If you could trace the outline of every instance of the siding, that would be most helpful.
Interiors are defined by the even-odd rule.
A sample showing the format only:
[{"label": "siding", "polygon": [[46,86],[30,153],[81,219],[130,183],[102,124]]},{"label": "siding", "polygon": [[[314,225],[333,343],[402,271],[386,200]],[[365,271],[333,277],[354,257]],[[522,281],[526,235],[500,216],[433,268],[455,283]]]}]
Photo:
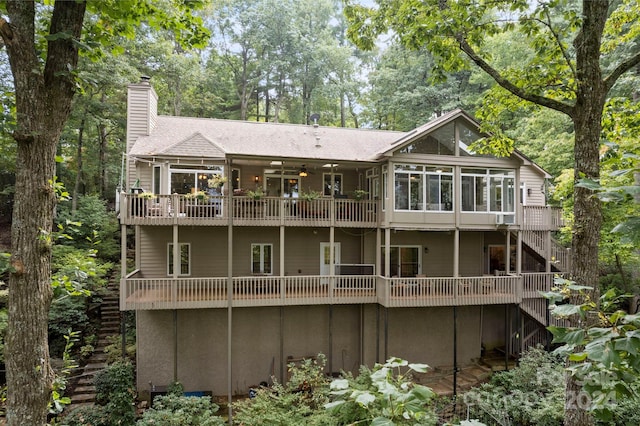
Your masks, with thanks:
[{"label": "siding", "polygon": [[530,190],[530,196],[527,192],[526,199],[526,205],[537,205],[541,206],[546,205],[545,195],[541,188],[544,188],[544,177],[535,169],[531,166],[526,166],[526,165],[520,168],[520,181],[525,183],[528,193]]},{"label": "siding", "polygon": [[[227,230],[223,227],[180,227],[178,233],[178,243],[191,243],[191,276],[198,277],[227,276]],[[317,275],[320,271],[320,242],[329,242],[329,233],[328,229],[288,228],[285,234],[285,255],[286,259],[284,275]],[[280,251],[279,228],[234,227],[233,257],[234,261],[233,270],[234,276],[251,276],[250,256],[252,243],[273,244],[273,275],[279,275]],[[141,227],[141,269],[145,278],[166,277],[167,265],[167,244],[173,241],[173,229],[169,226],[156,226],[152,227]],[[336,233],[336,242],[341,242],[341,263],[360,263],[360,236]]]}]

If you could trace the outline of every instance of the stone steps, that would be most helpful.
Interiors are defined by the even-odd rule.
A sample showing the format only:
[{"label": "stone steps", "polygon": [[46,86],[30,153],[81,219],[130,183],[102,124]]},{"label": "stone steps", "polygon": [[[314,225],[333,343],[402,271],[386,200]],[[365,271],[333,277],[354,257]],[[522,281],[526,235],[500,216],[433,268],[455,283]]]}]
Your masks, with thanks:
[{"label": "stone steps", "polygon": [[119,289],[117,279],[112,278],[110,283],[107,287],[108,292],[103,297],[100,306],[100,313],[101,323],[94,352],[82,369],[80,376],[76,381],[70,396],[71,404],[65,409],[65,413],[69,413],[80,407],[92,407],[95,403],[95,394],[94,377],[96,373],[107,367],[107,355],[104,349],[111,344],[107,338],[111,336],[119,336],[120,332],[120,324],[121,314],[119,308]]}]

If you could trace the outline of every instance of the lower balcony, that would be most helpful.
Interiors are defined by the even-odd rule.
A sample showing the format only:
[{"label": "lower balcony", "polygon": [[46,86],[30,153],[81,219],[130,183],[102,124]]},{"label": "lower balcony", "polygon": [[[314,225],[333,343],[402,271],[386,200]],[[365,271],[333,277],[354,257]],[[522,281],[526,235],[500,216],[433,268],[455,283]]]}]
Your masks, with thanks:
[{"label": "lower balcony", "polygon": [[522,278],[517,276],[445,277],[388,278],[374,275],[330,276],[267,276],[233,277],[230,282],[226,277],[204,278],[142,278],[136,270],[121,281],[121,310],[132,310],[224,308],[229,306],[238,307],[343,304],[364,304],[377,303],[386,307],[421,307],[508,304],[520,303],[522,299]]}]

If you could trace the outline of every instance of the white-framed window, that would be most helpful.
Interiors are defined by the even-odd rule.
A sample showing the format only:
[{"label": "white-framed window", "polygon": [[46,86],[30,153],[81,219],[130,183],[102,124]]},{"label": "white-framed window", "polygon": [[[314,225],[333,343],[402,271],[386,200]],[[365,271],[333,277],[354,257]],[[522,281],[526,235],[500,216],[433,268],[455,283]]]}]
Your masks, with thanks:
[{"label": "white-framed window", "polygon": [[219,195],[219,187],[215,186],[210,186],[209,183],[214,177],[219,177],[224,176],[224,168],[221,166],[193,166],[178,164],[172,164],[169,171],[170,193],[184,194],[188,194],[200,191],[206,192],[210,195]]},{"label": "white-framed window", "polygon": [[340,173],[323,173],[323,194],[326,196],[333,196],[342,194],[342,189],[343,175]]},{"label": "white-framed window", "polygon": [[154,194],[160,194],[161,192],[161,167],[158,165],[154,165],[153,170],[153,182],[152,186],[153,188],[152,190]]},{"label": "white-framed window", "polygon": [[407,164],[397,164],[394,169],[394,181],[395,211],[439,211],[448,212],[453,211],[453,168],[441,166],[427,166]]},{"label": "white-framed window", "polygon": [[462,195],[462,211],[469,212],[492,212],[513,213],[515,210],[515,170],[486,169],[462,168],[461,173]]},{"label": "white-framed window", "polygon": [[273,258],[273,244],[257,243],[253,243],[251,246],[251,272],[254,274],[272,274]]},{"label": "white-framed window", "polygon": [[[422,272],[421,246],[406,245],[390,246],[390,271],[389,276],[394,277],[414,277]],[[384,248],[382,248],[382,266],[386,265]]]},{"label": "white-framed window", "polygon": [[[188,276],[191,274],[190,269],[190,243],[178,243],[178,250],[180,258],[179,273],[176,275],[181,276]],[[174,272],[173,267],[173,243],[168,243],[167,268],[167,274],[171,276]]]}]

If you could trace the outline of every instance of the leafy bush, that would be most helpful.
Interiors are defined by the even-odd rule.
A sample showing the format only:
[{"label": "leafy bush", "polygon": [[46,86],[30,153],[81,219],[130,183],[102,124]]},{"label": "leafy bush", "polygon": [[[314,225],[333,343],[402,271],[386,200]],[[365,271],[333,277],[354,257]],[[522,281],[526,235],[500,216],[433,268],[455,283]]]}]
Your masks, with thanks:
[{"label": "leafy bush", "polygon": [[69,334],[70,330],[79,331],[83,331],[87,329],[90,323],[86,311],[85,299],[81,297],[65,297],[60,299],[56,299],[52,302],[49,313],[49,344],[51,355],[55,357],[61,357],[66,343],[64,336]]},{"label": "leafy bush", "polygon": [[[100,258],[114,261],[118,259],[120,251],[119,240],[119,228],[115,214],[107,210],[106,202],[95,195],[87,195],[78,197],[76,213],[72,215],[71,210],[71,202],[64,202],[59,204],[55,223],[64,227],[66,232],[72,239],[74,247],[87,248],[95,247],[95,243],[99,242],[99,250],[98,254]],[[69,222],[80,222],[79,226],[69,227],[65,225]]]},{"label": "leafy bush", "polygon": [[118,424],[127,425],[134,424],[135,420],[135,409],[134,404],[136,394],[134,384],[134,369],[131,363],[127,362],[116,362],[100,372],[95,376],[94,383],[96,390],[96,403],[104,407],[105,416],[109,418],[112,424]]},{"label": "leafy bush", "polygon": [[338,424],[351,424],[363,422],[374,425],[436,425],[437,417],[433,409],[432,401],[435,395],[430,388],[412,382],[412,372],[426,372],[428,367],[423,364],[411,364],[407,361],[397,358],[391,358],[384,364],[376,364],[372,370],[362,366],[359,375],[355,380],[350,376],[332,381],[331,386],[331,393],[335,400],[326,406],[336,418]]},{"label": "leafy bush", "polygon": [[212,402],[210,397],[187,397],[171,394],[164,396],[157,396],[154,400],[154,406],[145,412],[142,418],[135,424],[138,426],[149,426],[153,425],[174,426],[223,426],[226,422],[220,417],[215,415],[219,408],[216,404]]},{"label": "leafy bush", "polygon": [[328,403],[329,381],[323,372],[326,359],[321,353],[316,360],[307,359],[298,365],[289,364],[290,380],[284,385],[277,382],[270,387],[265,387],[258,390],[254,398],[234,403],[233,406],[235,411],[234,422],[241,425],[279,425],[284,426],[311,425],[329,425],[336,424],[328,412],[323,408],[324,404]]},{"label": "leafy bush", "polygon": [[524,353],[519,366],[509,371],[494,374],[489,382],[469,391],[463,396],[463,400],[470,406],[471,416],[489,424],[494,424],[543,425],[541,426],[562,425],[564,413],[564,390],[565,376],[564,365],[558,356],[546,352],[540,348],[535,348]]}]

